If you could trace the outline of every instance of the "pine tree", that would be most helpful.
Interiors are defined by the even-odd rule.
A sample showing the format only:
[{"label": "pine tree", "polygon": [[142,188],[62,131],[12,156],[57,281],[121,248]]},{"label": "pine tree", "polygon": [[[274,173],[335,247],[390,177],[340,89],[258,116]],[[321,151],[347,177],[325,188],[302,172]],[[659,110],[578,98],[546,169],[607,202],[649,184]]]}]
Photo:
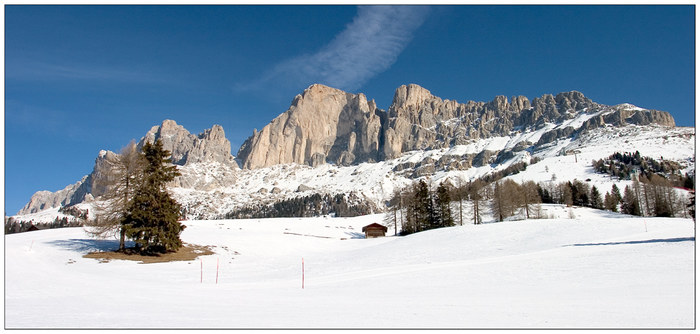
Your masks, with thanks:
[{"label": "pine tree", "polygon": [[163,149],[162,142],[158,140],[153,144],[147,142],[143,147],[142,151],[147,162],[142,178],[129,207],[129,213],[124,221],[126,236],[135,241],[137,250],[144,254],[151,254],[175,251],[181,247],[182,243],[179,237],[184,227],[178,220],[180,216],[180,205],[167,193],[166,184],[180,174],[175,166],[171,165],[169,160],[170,152]]},{"label": "pine tree", "polygon": [[574,180],[573,182],[568,182],[568,186],[570,187],[573,205],[580,206],[590,206],[589,195],[590,191],[588,185],[578,180]]},{"label": "pine tree", "polygon": [[597,188],[598,187],[593,186],[591,187],[590,198],[590,203],[591,207],[598,209],[603,209],[604,205],[601,195]]},{"label": "pine tree", "polygon": [[451,200],[450,195],[450,190],[448,185],[442,182],[437,189],[436,194],[436,204],[438,223],[436,224],[440,227],[444,227],[453,226],[454,222],[452,217],[450,205]]},{"label": "pine tree", "polygon": [[695,223],[696,218],[695,217],[695,191],[691,191],[690,194],[689,202],[687,205],[687,207],[689,212]]},{"label": "pine tree", "polygon": [[686,173],[684,178],[683,179],[683,187],[687,189],[694,189],[694,181],[693,177],[689,176],[688,173]]},{"label": "pine tree", "polygon": [[537,191],[542,203],[554,203],[554,201],[550,192],[550,191],[542,187],[542,186],[539,182],[537,185]]},{"label": "pine tree", "polygon": [[637,205],[639,209],[639,216],[643,216],[648,215],[645,213],[644,206],[644,202],[646,198],[645,192],[641,190],[641,184],[637,178],[634,178],[633,183],[633,189],[635,196],[637,200]]},{"label": "pine tree", "polygon": [[604,205],[605,209],[614,212],[618,212],[617,205],[618,207],[618,202],[616,196],[612,195],[608,192],[607,191],[604,197]]},{"label": "pine tree", "polygon": [[427,183],[421,179],[417,184],[415,190],[416,218],[417,232],[430,229],[434,221],[434,211],[432,198]]},{"label": "pine tree", "polygon": [[622,196],[620,191],[616,184],[613,184],[611,190],[611,194],[616,200],[618,204],[622,201]]},{"label": "pine tree", "polygon": [[557,190],[559,197],[558,203],[563,204],[565,204],[570,207],[574,204],[573,199],[572,191],[570,185],[569,187],[569,182],[562,182],[557,186]]},{"label": "pine tree", "polygon": [[624,192],[622,203],[622,213],[640,216],[640,209],[639,205],[638,200],[633,190],[630,186],[626,186]]}]

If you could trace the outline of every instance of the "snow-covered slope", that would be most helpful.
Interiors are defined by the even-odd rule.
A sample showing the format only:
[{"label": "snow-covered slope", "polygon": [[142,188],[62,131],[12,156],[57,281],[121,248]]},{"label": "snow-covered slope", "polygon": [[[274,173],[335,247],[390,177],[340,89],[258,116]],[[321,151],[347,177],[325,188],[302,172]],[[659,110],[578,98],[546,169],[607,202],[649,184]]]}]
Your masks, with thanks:
[{"label": "snow-covered slope", "polygon": [[[236,170],[237,181],[231,187],[205,192],[187,188],[174,188],[173,191],[181,202],[188,206],[193,217],[211,217],[251,203],[272,203],[278,200],[317,193],[352,193],[374,204],[378,211],[383,210],[385,201],[392,195],[395,189],[406,186],[416,179],[415,171],[426,165],[439,166],[440,158],[458,160],[465,155],[475,155],[485,151],[495,152],[512,150],[522,142],[536,143],[542,134],[553,129],[546,127],[536,131],[513,134],[507,137],[495,137],[477,140],[467,145],[458,145],[445,149],[408,152],[396,159],[374,163],[364,163],[354,166],[341,166],[326,164],[315,167],[292,164],[275,166],[250,170]],[[625,183],[594,172],[591,165],[592,160],[604,158],[616,152],[640,152],[643,156],[678,161],[684,168],[683,172],[695,172],[695,128],[628,125],[624,127],[607,127],[595,129],[575,137],[559,140],[540,147],[531,147],[514,152],[512,158],[462,170],[435,167],[426,176],[436,185],[447,179],[454,184],[465,182],[506,168],[517,162],[531,163],[533,157],[542,160],[529,166],[526,171],[513,176],[518,180],[550,181],[554,173],[558,182],[576,179],[582,180],[593,179],[605,183],[599,186],[603,193],[609,190],[613,182],[624,188]],[[192,172],[206,170],[210,167],[193,165]],[[298,191],[302,184],[307,191]],[[413,167],[406,169],[400,168],[407,165]]]},{"label": "snow-covered slope", "polygon": [[[695,173],[695,128],[672,127],[655,124],[641,125],[628,124],[623,126],[606,124],[604,119],[612,115],[630,114],[643,109],[627,104],[607,107],[603,106],[595,111],[580,110],[560,123],[545,123],[535,126],[516,128],[507,135],[476,139],[470,142],[441,149],[409,151],[395,159],[344,166],[333,164],[322,164],[315,167],[296,164],[284,164],[254,169],[241,169],[229,160],[224,161],[201,159],[177,167],[183,175],[174,182],[171,191],[187,211],[187,219],[211,219],[250,205],[267,205],[282,200],[314,194],[345,194],[367,203],[377,212],[384,211],[386,201],[397,188],[401,188],[420,178],[428,178],[435,186],[446,179],[456,185],[506,168],[521,161],[530,164],[526,171],[511,177],[518,181],[527,180],[545,182],[555,179],[559,182],[576,179],[583,180],[589,179],[603,192],[608,191],[615,181],[622,190],[627,181],[612,180],[607,176],[595,174],[590,161],[607,157],[616,152],[638,152],[655,159],[675,160],[683,166],[683,172]],[[46,212],[13,217],[18,220],[40,222],[51,222],[57,217]],[[90,209],[91,203],[87,200],[80,205]]]},{"label": "snow-covered slope", "polygon": [[[315,167],[294,164],[280,165],[255,169],[239,169],[215,162],[200,162],[179,166],[180,171],[190,179],[210,186],[172,187],[171,191],[179,202],[188,209],[188,218],[209,219],[251,204],[271,204],[277,201],[316,193],[339,194],[353,194],[362,200],[371,203],[377,213],[384,210],[386,200],[393,194],[394,190],[408,185],[418,177],[415,173],[425,166],[433,168],[421,178],[429,178],[434,186],[447,179],[454,185],[504,169],[518,162],[532,163],[532,158],[538,158],[539,162],[529,165],[525,171],[510,177],[517,181],[532,180],[538,182],[580,180],[588,179],[604,193],[615,183],[622,189],[630,181],[622,181],[594,172],[590,161],[607,157],[613,153],[639,151],[643,156],[677,161],[684,167],[683,172],[695,173],[695,129],[683,127],[671,128],[653,125],[597,128],[574,137],[557,140],[542,146],[526,146],[520,143],[536,143],[543,134],[553,129],[567,127],[568,123],[557,126],[549,125],[535,131],[514,133],[510,136],[480,139],[466,145],[457,145],[444,149],[408,152],[396,159],[386,161],[348,166],[325,164]],[[456,168],[441,168],[440,160],[458,161],[465,156],[473,156],[485,151],[492,152],[513,151],[512,157],[496,163],[495,152],[489,163],[464,169]],[[41,212],[36,214],[15,216],[15,219],[39,222],[55,220],[56,215]],[[584,122],[584,119],[574,119],[570,122]],[[83,207],[89,208],[91,203],[82,203]],[[217,178],[224,177],[225,182],[218,182]],[[587,114],[581,114],[581,118],[589,118]],[[224,183],[228,186],[215,186]]]},{"label": "snow-covered slope", "polygon": [[[695,328],[694,229],[693,220],[631,217],[584,208],[571,209],[577,218],[569,220],[569,209],[556,205],[544,206],[553,219],[456,226],[399,237],[361,239],[361,227],[381,219],[381,215],[346,218],[296,218],[248,220],[186,221],[183,242],[211,246],[216,253],[193,261],[147,264],[116,260],[106,263],[81,257],[89,251],[115,248],[117,240],[90,240],[79,227],[11,234],[5,237],[5,325],[7,329],[22,328],[687,328]],[[304,262],[304,286],[302,290],[302,258]]]}]

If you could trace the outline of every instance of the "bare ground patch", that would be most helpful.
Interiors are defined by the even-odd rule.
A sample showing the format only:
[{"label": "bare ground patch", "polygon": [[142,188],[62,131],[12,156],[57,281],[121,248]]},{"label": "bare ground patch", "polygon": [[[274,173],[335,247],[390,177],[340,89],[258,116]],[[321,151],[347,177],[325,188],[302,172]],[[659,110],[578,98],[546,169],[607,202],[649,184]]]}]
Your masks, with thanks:
[{"label": "bare ground patch", "polygon": [[142,264],[153,263],[157,263],[177,261],[190,261],[195,259],[200,256],[215,254],[211,249],[214,246],[205,246],[188,244],[184,244],[178,251],[158,255],[150,256],[142,255],[133,253],[110,251],[91,252],[82,257],[96,259],[101,263],[105,263],[114,260],[122,260],[137,261]]}]

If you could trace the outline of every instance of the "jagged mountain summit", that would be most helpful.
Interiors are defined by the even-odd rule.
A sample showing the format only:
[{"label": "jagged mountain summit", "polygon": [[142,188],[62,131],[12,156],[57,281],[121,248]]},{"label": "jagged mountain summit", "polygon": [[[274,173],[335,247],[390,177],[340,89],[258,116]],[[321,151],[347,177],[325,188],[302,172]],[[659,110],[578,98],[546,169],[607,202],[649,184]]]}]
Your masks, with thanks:
[{"label": "jagged mountain summit", "polygon": [[[161,139],[182,175],[169,184],[171,191],[191,218],[215,218],[242,207],[271,205],[277,201],[319,194],[332,195],[343,194],[356,203],[365,203],[375,212],[385,209],[385,201],[394,191],[418,178],[429,178],[433,181],[465,182],[509,167],[514,164],[540,162],[532,166],[533,171],[545,165],[562,180],[591,178],[590,159],[600,159],[618,151],[640,151],[645,155],[679,161],[685,170],[694,172],[694,128],[676,128],[673,118],[666,112],[640,108],[627,103],[611,106],[599,104],[575,91],[535,98],[498,96],[493,101],[460,103],[436,97],[426,89],[414,84],[399,87],[388,110],[384,111],[363,94],[354,94],[316,83],[294,98],[290,108],[245,141],[234,158],[222,127],[215,125],[198,135],[192,134],[172,119],[150,129],[138,143],[139,148],[147,141]],[[99,165],[114,158],[114,152],[101,151],[96,159],[94,171],[76,183],[56,192],[38,191],[17,215],[28,215],[25,220],[33,219],[35,214],[77,204],[88,206],[104,192],[92,183]],[[566,172],[558,171],[568,152],[579,152],[576,165],[568,166]],[[538,180],[545,177],[543,171],[531,177]],[[601,184],[601,191],[611,185]]]},{"label": "jagged mountain summit", "polygon": [[225,136],[224,129],[219,125],[213,125],[212,128],[204,130],[201,134],[197,135],[192,134],[182,126],[177,124],[174,120],[164,120],[161,125],[152,127],[138,143],[139,149],[147,142],[154,142],[159,139],[162,141],[165,149],[171,151],[173,163],[177,165],[207,161],[212,161],[231,164],[234,163],[234,158],[231,154],[231,145],[229,141]]},{"label": "jagged mountain summit", "polygon": [[596,103],[575,91],[543,96],[530,102],[525,96],[512,97],[510,101],[504,96],[498,96],[491,102],[473,102],[461,103],[436,97],[426,89],[414,84],[400,86],[396,91],[388,111],[378,109],[373,100],[369,101],[363,94],[353,94],[318,84],[314,84],[296,96],[289,109],[246,140],[237,154],[244,168],[250,169],[288,163],[304,164],[314,166],[324,163],[343,165],[380,161],[397,158],[407,151],[436,149],[469,143],[477,139],[509,135],[514,132],[540,129],[550,124],[561,124],[582,114],[592,115],[581,128],[559,130],[545,134],[542,141],[549,141],[606,125],[619,126],[627,124],[675,126],[674,118],[668,112],[621,106],[614,108]]},{"label": "jagged mountain summit", "polygon": [[346,165],[358,161],[376,161],[379,153],[381,129],[382,125],[381,112],[374,101],[368,101],[365,95],[348,93],[331,87],[315,84],[306,89],[302,94],[295,97],[289,109],[280,115],[260,131],[255,130],[252,136],[243,143],[237,155],[241,162],[243,168],[252,169],[280,164],[294,163],[315,166],[323,163],[330,162]]},{"label": "jagged mountain summit", "polygon": [[[164,120],[161,125],[152,127],[138,143],[136,148],[140,149],[147,142],[153,142],[158,139],[162,141],[165,149],[172,153],[172,160],[174,164],[181,166],[182,176],[176,178],[173,182],[175,186],[188,186],[198,188],[210,188],[212,182],[204,182],[196,177],[192,177],[189,166],[202,162],[215,162],[220,164],[229,171],[218,180],[214,182],[216,186],[225,186],[229,180],[226,176],[230,174],[230,170],[239,169],[235,159],[231,154],[231,145],[220,125],[215,125],[211,128],[198,135],[192,134],[183,127],[172,120]],[[103,194],[104,190],[93,182],[100,165],[114,160],[116,156],[114,152],[103,150],[98,153],[93,170],[90,174],[83,177],[80,181],[56,192],[40,191],[34,194],[29,201],[18,213],[19,215],[34,213],[50,208],[73,205],[91,200]]]}]

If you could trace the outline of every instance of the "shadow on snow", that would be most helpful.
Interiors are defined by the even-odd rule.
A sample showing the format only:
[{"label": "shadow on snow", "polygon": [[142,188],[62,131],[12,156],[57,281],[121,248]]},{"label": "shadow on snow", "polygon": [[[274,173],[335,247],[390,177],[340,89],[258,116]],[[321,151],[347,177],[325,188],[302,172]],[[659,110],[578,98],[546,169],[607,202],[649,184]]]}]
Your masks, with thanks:
[{"label": "shadow on snow", "polygon": [[365,235],[364,233],[354,232],[345,232],[345,234],[350,236],[351,239],[365,239]]},{"label": "shadow on snow", "polygon": [[[86,239],[70,239],[66,240],[56,240],[47,243],[66,249],[82,253],[86,253],[98,251],[102,252],[109,251],[116,251],[119,247],[119,240],[108,240]],[[133,242],[127,240],[126,247],[133,247]]]},{"label": "shadow on snow", "polygon": [[677,242],[694,241],[696,237],[686,237],[682,238],[656,239],[645,240],[629,241],[613,242],[595,243],[587,243],[567,245],[565,246],[591,246],[612,245],[635,244],[658,243],[670,243]]}]

